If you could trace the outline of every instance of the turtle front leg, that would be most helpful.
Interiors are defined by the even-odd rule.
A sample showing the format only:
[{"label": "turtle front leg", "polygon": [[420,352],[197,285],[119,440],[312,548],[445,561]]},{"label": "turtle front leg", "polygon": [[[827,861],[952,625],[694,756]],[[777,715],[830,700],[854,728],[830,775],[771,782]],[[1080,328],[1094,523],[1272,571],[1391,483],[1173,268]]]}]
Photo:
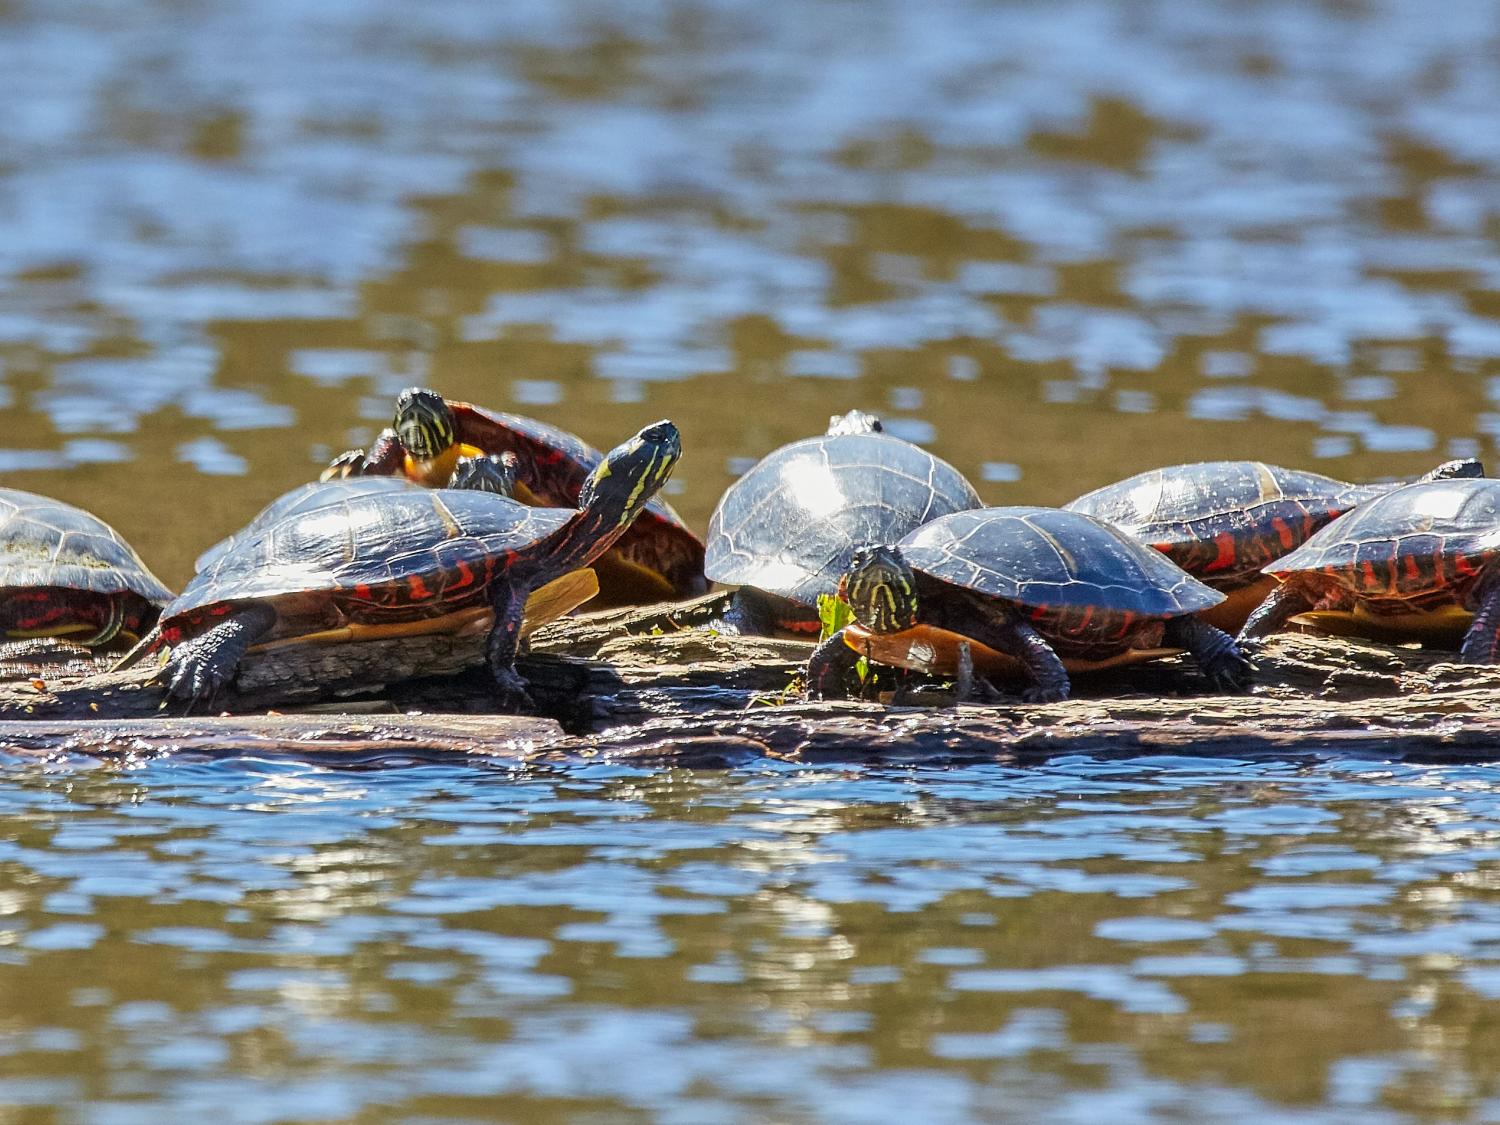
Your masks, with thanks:
[{"label": "turtle front leg", "polygon": [[847,695],[845,687],[850,673],[856,669],[860,656],[845,641],[846,630],[840,629],[819,644],[809,658],[805,674],[807,699],[844,699]]},{"label": "turtle front leg", "polygon": [[1182,648],[1188,651],[1217,691],[1242,694],[1249,689],[1253,676],[1253,667],[1241,653],[1234,639],[1221,630],[1190,614],[1166,621],[1163,636],[1164,642],[1169,646]]},{"label": "turtle front leg", "polygon": [[527,591],[504,580],[496,583],[492,596],[494,623],[487,641],[487,660],[497,687],[499,706],[505,710],[529,710],[534,708],[527,684],[514,667],[518,647]]},{"label": "turtle front leg", "polygon": [[232,680],[240,662],[251,645],[267,633],[276,624],[276,613],[270,606],[251,603],[198,636],[175,647],[158,677],[165,680],[169,696],[190,701],[207,699]]},{"label": "turtle front leg", "polygon": [[367,450],[356,449],[347,451],[334,458],[320,476],[323,481],[366,475],[398,475],[403,467],[406,450],[394,429],[386,428],[377,438],[375,443]]},{"label": "turtle front leg", "polygon": [[1292,617],[1312,609],[1320,599],[1321,591],[1313,586],[1305,576],[1297,575],[1283,582],[1249,615],[1237,638],[1240,643],[1264,637],[1281,630]]},{"label": "turtle front leg", "polygon": [[1068,699],[1071,689],[1070,678],[1055,650],[1031,625],[1013,614],[986,614],[974,606],[952,607],[934,623],[997,651],[1015,657],[1023,666],[1031,683],[1022,692],[1022,699],[1029,703],[1059,702]]},{"label": "turtle front leg", "polygon": [[1500,572],[1492,571],[1482,579],[1479,587],[1475,617],[1465,635],[1460,648],[1461,662],[1475,664],[1500,664]]},{"label": "turtle front leg", "polygon": [[1004,621],[987,621],[971,624],[959,631],[974,640],[996,650],[1016,657],[1025,667],[1032,684],[1022,691],[1023,701],[1030,703],[1064,702],[1072,691],[1068,673],[1054,649],[1034,628],[1017,617]]}]

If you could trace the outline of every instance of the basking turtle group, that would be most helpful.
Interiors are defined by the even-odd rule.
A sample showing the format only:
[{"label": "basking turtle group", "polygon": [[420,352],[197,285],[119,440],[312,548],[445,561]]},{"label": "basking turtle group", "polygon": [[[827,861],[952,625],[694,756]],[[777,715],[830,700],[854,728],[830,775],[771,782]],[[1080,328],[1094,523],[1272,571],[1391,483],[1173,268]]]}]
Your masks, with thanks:
[{"label": "basking turtle group", "polygon": [[1426,638],[1457,645],[1464,661],[1500,663],[1500,488],[1475,461],[1449,461],[1413,483],[1358,485],[1260,462],[1210,461],[1155,469],[1085,494],[1061,508],[987,507],[961,471],[858,410],[832,418],[826,433],[793,441],[767,454],[723,493],[701,541],[658,495],[682,456],[681,436],[670,421],[655,422],[606,454],[559,428],[411,388],[399,395],[391,424],[370,447],[336,457],[320,479],[278,497],[239,531],[202,552],[184,592],[174,598],[119,535],[95,517],[55,500],[0,488],[0,641],[49,637],[95,647],[134,644],[122,666],[165,652],[158,678],[170,695],[189,701],[214,699],[253,653],[424,636],[474,636],[504,708],[530,703],[514,660],[528,631],[579,607],[690,599],[717,583],[737,588],[706,626],[722,633],[784,634],[811,640],[805,682],[809,695],[834,697],[865,689],[871,666],[1010,687],[1030,702],[1066,700],[1077,676],[1180,653],[1200,690],[1247,691],[1253,666],[1239,645],[1293,624],[1395,639]]}]

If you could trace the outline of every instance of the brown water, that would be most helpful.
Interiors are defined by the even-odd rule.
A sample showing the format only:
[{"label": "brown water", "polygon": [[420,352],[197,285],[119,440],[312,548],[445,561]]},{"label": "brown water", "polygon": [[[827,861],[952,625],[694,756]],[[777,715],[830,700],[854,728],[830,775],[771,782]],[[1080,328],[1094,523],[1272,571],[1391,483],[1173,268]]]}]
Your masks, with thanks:
[{"label": "brown water", "polygon": [[[680,423],[688,454],[670,497],[700,529],[726,482],[757,456],[857,405],[957,463],[991,502],[1056,502],[1153,464],[1250,455],[1354,478],[1418,472],[1451,455],[1493,456],[1500,415],[1500,7],[1490,2],[787,0],[772,2],[273,0],[0,0],[0,480],[83,504],[116,524],[170,583],[182,583],[197,551],[385,422],[395,392],[412,382],[562,424],[604,447],[661,415]],[[447,1121],[529,1114],[537,1120],[1497,1119],[1494,769],[1075,763],[1042,770],[508,777],[471,770],[343,774],[256,765],[158,765],[118,776],[16,763],[0,776],[0,1107],[0,1121]]]}]

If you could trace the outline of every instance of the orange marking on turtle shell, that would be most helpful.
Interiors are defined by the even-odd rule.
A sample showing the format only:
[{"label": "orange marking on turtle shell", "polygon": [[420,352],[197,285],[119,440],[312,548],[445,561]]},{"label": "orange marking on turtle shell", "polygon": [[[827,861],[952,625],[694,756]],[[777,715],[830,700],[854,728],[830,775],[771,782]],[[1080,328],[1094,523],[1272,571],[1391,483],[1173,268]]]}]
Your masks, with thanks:
[{"label": "orange marking on turtle shell", "polygon": [[1289,551],[1295,548],[1296,542],[1294,534],[1289,524],[1280,517],[1275,517],[1271,523],[1283,548]]},{"label": "orange marking on turtle shell", "polygon": [[1361,564],[1361,570],[1364,581],[1367,588],[1374,588],[1376,585],[1376,575],[1373,565],[1370,561],[1366,561]]},{"label": "orange marking on turtle shell", "polygon": [[420,601],[431,600],[434,596],[433,591],[429,588],[421,577],[413,574],[408,580],[408,587],[413,599]]}]

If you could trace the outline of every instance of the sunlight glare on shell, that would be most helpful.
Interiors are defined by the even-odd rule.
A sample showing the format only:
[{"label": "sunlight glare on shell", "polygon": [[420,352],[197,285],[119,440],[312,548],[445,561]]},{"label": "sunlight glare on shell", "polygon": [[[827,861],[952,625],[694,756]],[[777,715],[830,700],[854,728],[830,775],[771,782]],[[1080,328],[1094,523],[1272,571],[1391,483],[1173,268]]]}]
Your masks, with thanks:
[{"label": "sunlight glare on shell", "polygon": [[816,456],[794,457],[781,470],[782,488],[793,502],[814,516],[825,517],[841,509],[845,504],[844,492],[836,476],[828,465]]}]

